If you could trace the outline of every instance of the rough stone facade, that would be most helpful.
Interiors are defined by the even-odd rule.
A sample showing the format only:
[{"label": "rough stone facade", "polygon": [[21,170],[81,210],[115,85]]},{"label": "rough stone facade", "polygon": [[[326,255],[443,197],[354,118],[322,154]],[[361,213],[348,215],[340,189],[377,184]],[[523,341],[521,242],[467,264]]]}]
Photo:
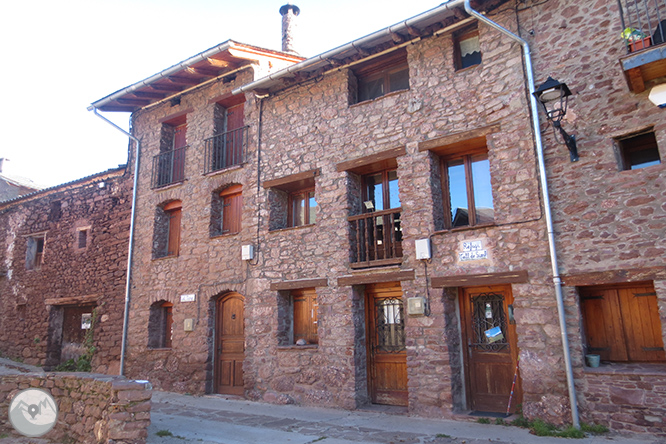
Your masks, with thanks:
[{"label": "rough stone facade", "polygon": [[[249,399],[353,409],[370,402],[366,289],[377,283],[398,282],[403,302],[422,296],[428,303],[427,315],[405,317],[408,412],[416,415],[444,417],[470,409],[467,345],[460,340],[466,329],[460,314],[468,288],[510,288],[516,337],[510,348],[520,357],[517,399],[526,415],[558,423],[571,421],[544,206],[552,207],[578,398],[583,419],[617,428],[664,433],[663,401],[646,393],[647,384],[663,385],[663,370],[641,371],[635,363],[607,364],[599,372],[584,367],[585,340],[578,288],[626,282],[649,282],[654,286],[660,310],[662,336],[666,336],[665,248],[666,200],[663,163],[638,170],[618,171],[617,138],[653,126],[661,157],[666,159],[666,124],[660,111],[641,94],[630,93],[617,61],[627,51],[618,36],[620,20],[616,2],[605,0],[581,6],[566,0],[545,2],[504,2],[487,17],[525,38],[531,44],[537,84],[552,76],[568,83],[573,92],[563,126],[578,138],[580,160],[574,164],[545,122],[541,125],[551,203],[543,203],[521,46],[490,26],[477,24],[482,64],[455,70],[455,29],[406,44],[410,88],[357,104],[349,104],[358,83],[352,65],[269,92],[245,93],[245,123],[250,128],[244,164],[203,175],[205,140],[216,134],[217,98],[254,79],[251,70],[242,71],[230,82],[217,81],[182,95],[179,102],[167,102],[135,112],[132,127],[142,146],[127,364],[129,376],[150,379],[158,388],[204,394],[217,390],[219,339],[225,324],[218,319],[219,302],[232,293],[243,297],[242,393]],[[357,234],[350,219],[362,213],[362,174],[378,165],[395,165],[399,186],[402,259],[398,263],[361,269],[353,265]],[[494,210],[494,222],[465,228],[446,229],[440,158],[464,143],[481,143],[487,148]],[[151,189],[151,158],[159,153],[163,121],[187,113],[187,153],[184,182]],[[316,288],[318,344],[288,345],[290,289]],[[182,201],[179,255],[159,258],[151,254],[156,234],[156,209],[174,201]],[[286,228],[289,183],[314,183],[317,210],[316,223]],[[219,191],[233,184],[242,184],[241,232],[219,235]],[[172,347],[149,348],[151,305],[173,303]],[[415,240],[431,239],[432,260],[416,260]],[[482,259],[462,260],[469,241],[488,253]],[[242,245],[254,246],[252,260],[241,260]]]},{"label": "rough stone facade", "polygon": [[[82,322],[84,311],[90,315],[95,308],[92,344],[96,349],[92,361],[92,370],[103,373],[117,373],[119,368],[131,202],[131,183],[122,167],[0,204],[0,312],[0,352],[6,356],[23,360],[27,363],[51,368],[71,358],[75,359],[84,352]],[[42,253],[30,254],[34,239],[41,239]]]},{"label": "rough stone facade", "polygon": [[147,436],[147,428],[150,424],[150,414],[152,393],[149,383],[130,381],[122,377],[79,373],[49,373],[45,375],[38,374],[9,375],[0,378],[0,433],[16,434],[9,420],[8,409],[12,398],[21,390],[32,388],[47,390],[55,399],[58,409],[58,420],[54,427],[43,437],[58,442],[74,442],[82,444],[104,443],[115,444],[145,444]]}]

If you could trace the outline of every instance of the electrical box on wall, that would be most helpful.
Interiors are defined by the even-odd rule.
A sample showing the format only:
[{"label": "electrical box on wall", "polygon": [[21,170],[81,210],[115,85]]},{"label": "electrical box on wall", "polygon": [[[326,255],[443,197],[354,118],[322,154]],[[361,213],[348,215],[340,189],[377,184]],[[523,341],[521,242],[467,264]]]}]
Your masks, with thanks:
[{"label": "electrical box on wall", "polygon": [[407,311],[409,316],[421,316],[425,315],[426,301],[424,297],[411,297],[406,301],[408,302],[407,307]]},{"label": "electrical box on wall", "polygon": [[252,260],[254,256],[254,249],[253,245],[242,245],[242,260]]},{"label": "electrical box on wall", "polygon": [[426,238],[427,239],[421,239],[415,240],[416,259],[420,260],[424,260],[431,259],[431,252],[430,239]]},{"label": "electrical box on wall", "polygon": [[194,323],[194,319],[185,319],[184,322],[184,331],[189,332],[193,331]]}]

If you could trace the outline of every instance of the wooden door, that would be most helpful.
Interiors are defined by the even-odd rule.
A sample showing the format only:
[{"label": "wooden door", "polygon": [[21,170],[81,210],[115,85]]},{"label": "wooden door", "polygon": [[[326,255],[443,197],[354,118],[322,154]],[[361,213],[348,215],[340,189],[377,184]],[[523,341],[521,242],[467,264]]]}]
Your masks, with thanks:
[{"label": "wooden door", "polygon": [[[465,352],[465,372],[469,406],[473,411],[494,412],[506,412],[510,396],[518,358],[515,322],[510,315],[512,311],[513,297],[509,286],[499,286],[495,287],[475,287],[462,289],[460,298],[463,341]],[[522,401],[522,393],[519,375],[517,376],[510,412],[515,412],[517,407]]]},{"label": "wooden door", "polygon": [[243,371],[244,349],[244,301],[242,295],[235,293],[230,293],[218,299],[216,306],[216,344],[215,375],[214,379],[216,392],[223,394],[244,395]]},{"label": "wooden door", "polygon": [[227,119],[226,123],[227,127],[227,137],[226,144],[229,151],[228,153],[229,165],[236,165],[242,163],[243,145],[243,132],[241,129],[244,125],[244,104],[242,103],[232,107],[227,110]]},{"label": "wooden door", "polygon": [[368,362],[368,380],[370,396],[372,403],[404,406],[408,405],[407,371],[405,341],[405,329],[401,287],[399,282],[390,283],[374,284],[366,286],[366,314]]}]

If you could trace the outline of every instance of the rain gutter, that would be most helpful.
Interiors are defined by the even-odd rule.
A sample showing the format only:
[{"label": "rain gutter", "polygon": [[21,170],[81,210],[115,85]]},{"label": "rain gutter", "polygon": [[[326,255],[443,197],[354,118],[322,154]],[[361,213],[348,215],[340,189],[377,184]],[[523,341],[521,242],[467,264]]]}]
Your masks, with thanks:
[{"label": "rain gutter", "polygon": [[477,18],[482,22],[501,32],[522,45],[525,62],[525,68],[529,90],[530,105],[540,178],[545,218],[547,226],[549,248],[553,277],[553,281],[557,303],[558,314],[563,350],[573,426],[579,429],[580,427],[573,372],[567,333],[565,310],[563,300],[561,279],[559,273],[553,225],[545,166],[537,103],[534,93],[534,82],[532,60],[529,46],[527,42],[500,25],[494,22],[472,8],[469,0],[456,0],[455,4],[463,3],[467,13]]},{"label": "rain gutter", "polygon": [[140,141],[135,137],[99,113],[96,107],[91,106],[92,112],[103,120],[127,136],[136,143],[135,162],[133,187],[131,211],[130,222],[130,233],[128,251],[127,270],[127,274],[125,290],[125,299],[120,362],[119,375],[124,376],[124,369],[129,320],[130,296],[130,289],[132,270],[133,252],[137,191],[139,172]]}]

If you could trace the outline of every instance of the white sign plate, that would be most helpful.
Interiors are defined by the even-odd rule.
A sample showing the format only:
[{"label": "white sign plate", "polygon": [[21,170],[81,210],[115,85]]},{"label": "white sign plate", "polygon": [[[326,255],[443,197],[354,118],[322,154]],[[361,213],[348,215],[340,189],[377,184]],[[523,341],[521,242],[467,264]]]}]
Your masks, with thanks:
[{"label": "white sign plate", "polygon": [[180,296],[180,302],[194,302],[196,299],[196,295],[194,294],[186,294]]}]

